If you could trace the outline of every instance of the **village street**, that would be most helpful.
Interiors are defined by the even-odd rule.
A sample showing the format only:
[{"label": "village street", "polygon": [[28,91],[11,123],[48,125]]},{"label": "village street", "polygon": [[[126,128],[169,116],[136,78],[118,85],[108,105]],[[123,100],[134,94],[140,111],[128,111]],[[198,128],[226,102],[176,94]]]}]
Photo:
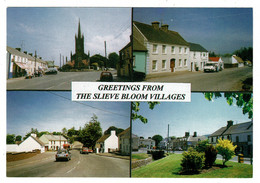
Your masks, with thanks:
[{"label": "village street", "polygon": [[[147,78],[146,81],[151,82],[162,82],[191,83],[191,91],[242,91],[242,82],[248,78],[252,78],[252,67],[243,67],[239,68],[231,68],[225,69],[219,72],[209,72],[205,73],[201,71],[197,72],[183,71],[176,72],[174,73],[156,74],[152,76]],[[252,91],[252,87],[250,90]]]},{"label": "village street", "polygon": [[81,154],[76,150],[71,151],[72,156],[70,161],[55,161],[55,152],[46,152],[35,156],[31,158],[18,161],[11,162],[7,162],[7,177],[130,177],[130,164],[129,160],[117,158],[101,156],[94,154]]},{"label": "village street", "polygon": [[[74,81],[87,81],[94,82],[99,81],[100,77],[101,71],[93,71],[91,72],[58,72],[58,74],[54,75],[45,75],[41,77],[35,77],[31,79],[17,78],[7,80],[7,90],[71,90],[71,82]],[[112,71],[114,81],[117,81],[116,72],[117,71]]]}]

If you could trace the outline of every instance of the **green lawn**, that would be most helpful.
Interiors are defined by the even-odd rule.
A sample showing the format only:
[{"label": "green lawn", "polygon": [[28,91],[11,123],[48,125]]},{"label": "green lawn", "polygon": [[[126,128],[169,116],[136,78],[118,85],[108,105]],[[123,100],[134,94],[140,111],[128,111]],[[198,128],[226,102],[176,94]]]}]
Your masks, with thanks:
[{"label": "green lawn", "polygon": [[[207,172],[199,174],[191,175],[179,175],[179,171],[181,170],[180,162],[181,164],[182,155],[180,154],[173,154],[163,159],[155,161],[145,166],[132,170],[132,177],[150,177],[171,178],[252,178],[253,172],[253,167],[252,165],[242,164],[234,162],[228,162],[225,164],[229,167],[214,170]],[[222,160],[217,160],[216,163],[218,164],[222,164]]]},{"label": "green lawn", "polygon": [[151,156],[147,155],[149,154],[144,153],[140,153],[138,154],[132,154],[132,160],[136,160],[145,159]]}]

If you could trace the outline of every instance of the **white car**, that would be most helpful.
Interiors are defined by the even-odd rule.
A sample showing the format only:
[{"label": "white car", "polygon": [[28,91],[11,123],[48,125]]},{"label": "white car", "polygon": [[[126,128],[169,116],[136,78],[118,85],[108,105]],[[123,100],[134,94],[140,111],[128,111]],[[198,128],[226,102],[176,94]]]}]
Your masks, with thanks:
[{"label": "white car", "polygon": [[207,63],[204,67],[204,72],[213,72],[218,71],[215,64],[211,63]]}]

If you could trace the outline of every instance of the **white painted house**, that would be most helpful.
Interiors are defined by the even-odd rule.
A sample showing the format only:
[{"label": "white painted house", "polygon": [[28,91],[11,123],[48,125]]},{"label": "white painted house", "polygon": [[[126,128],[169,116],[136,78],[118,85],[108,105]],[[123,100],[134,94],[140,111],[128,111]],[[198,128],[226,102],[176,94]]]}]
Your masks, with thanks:
[{"label": "white painted house", "polygon": [[45,150],[44,146],[45,146],[43,142],[37,138],[36,134],[31,134],[31,136],[30,136],[23,141],[23,142],[18,145],[15,144],[7,145],[7,152],[31,152],[36,150],[40,150],[42,154]]},{"label": "white painted house", "polygon": [[45,134],[43,135],[39,138],[45,145],[45,149],[46,151],[51,150],[58,150],[59,148],[63,148],[64,144],[68,144],[68,141],[64,136],[60,135]]},{"label": "white painted house", "polygon": [[100,152],[105,153],[114,151],[118,150],[118,137],[116,135],[116,131],[111,131],[111,134],[105,135],[104,135],[96,142],[96,146],[99,150],[96,152]]},{"label": "white painted house", "polygon": [[147,50],[147,54],[146,59],[143,60],[147,63],[143,64],[137,62],[142,62],[142,60],[136,60],[135,65],[145,65],[145,74],[148,75],[159,73],[168,72],[182,71],[189,70],[190,66],[189,59],[189,51],[190,53],[189,43],[185,41],[179,33],[168,29],[168,25],[161,25],[161,28],[159,22],[152,22],[152,25],[150,25],[134,21],[133,24],[133,36],[134,40],[138,40]]},{"label": "white painted house", "polygon": [[190,51],[189,55],[190,63],[190,71],[203,71],[204,67],[204,65],[208,62],[209,56],[208,51],[203,47],[199,44],[193,43],[189,43],[190,45]]}]

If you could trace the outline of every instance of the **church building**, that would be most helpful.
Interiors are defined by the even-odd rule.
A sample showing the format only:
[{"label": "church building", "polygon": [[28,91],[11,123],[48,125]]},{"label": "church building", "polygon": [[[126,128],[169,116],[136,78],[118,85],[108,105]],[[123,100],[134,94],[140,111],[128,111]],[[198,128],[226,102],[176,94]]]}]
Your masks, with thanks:
[{"label": "church building", "polygon": [[74,67],[73,68],[77,69],[81,69],[87,67],[85,66],[89,66],[90,61],[90,57],[89,53],[87,54],[85,54],[84,49],[84,36],[81,32],[80,22],[79,20],[78,27],[78,35],[75,35],[75,55],[74,53],[73,55],[71,51],[70,58],[70,62],[69,64]]}]

